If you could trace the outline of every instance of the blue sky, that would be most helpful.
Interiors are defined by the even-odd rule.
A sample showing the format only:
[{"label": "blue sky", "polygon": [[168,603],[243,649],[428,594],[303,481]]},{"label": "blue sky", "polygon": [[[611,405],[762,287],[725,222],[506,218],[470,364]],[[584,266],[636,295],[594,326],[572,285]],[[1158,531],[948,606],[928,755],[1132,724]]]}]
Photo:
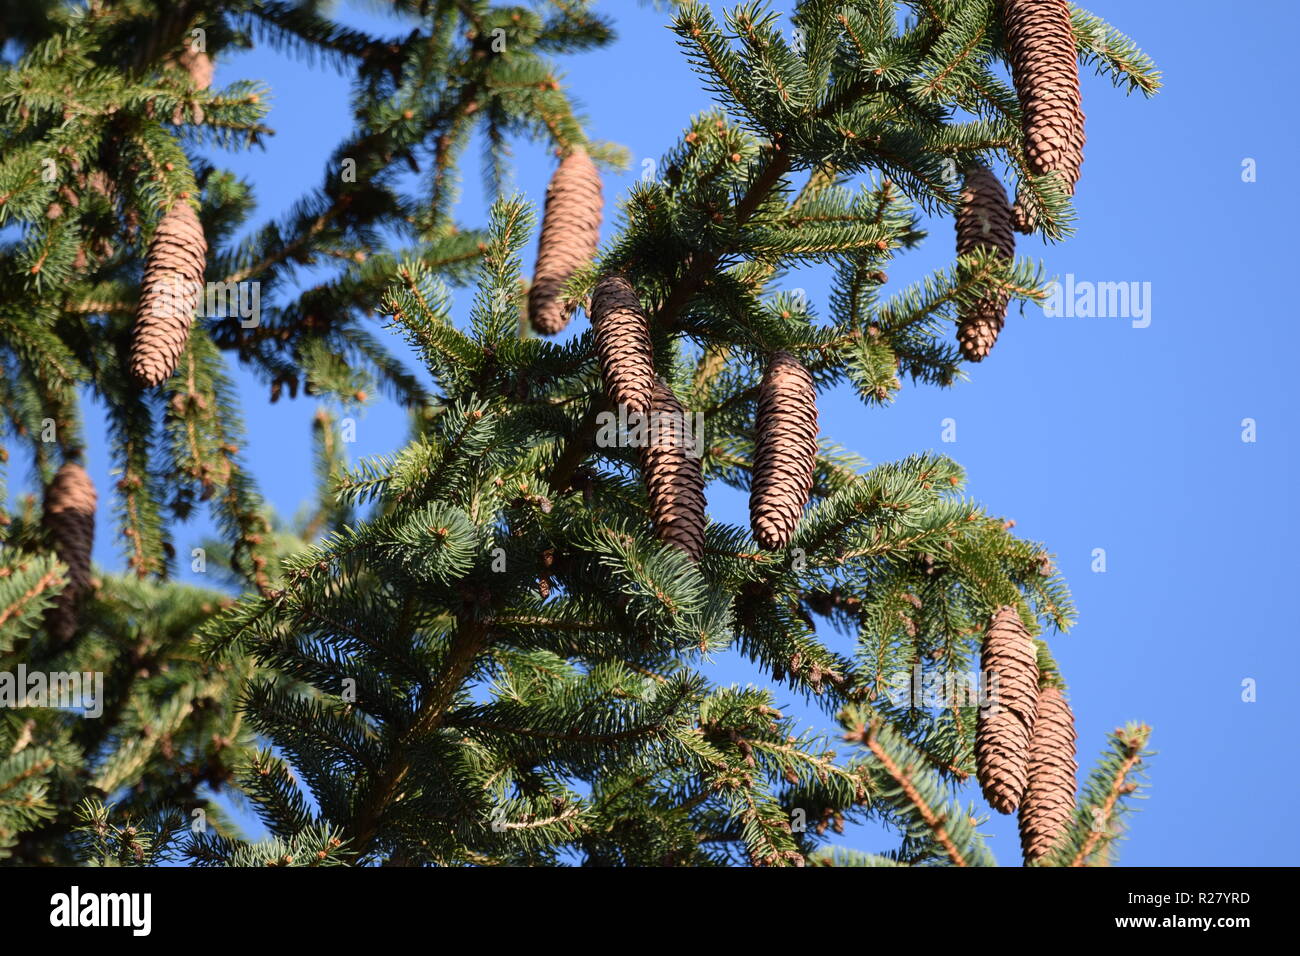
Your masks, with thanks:
[{"label": "blue sky", "polygon": [[[1284,484],[1297,468],[1287,333],[1296,311],[1288,289],[1300,203],[1290,175],[1299,144],[1286,91],[1293,89],[1290,42],[1300,26],[1300,5],[1259,0],[1224,6],[1200,0],[1099,1],[1087,7],[1136,39],[1164,70],[1165,88],[1152,100],[1125,96],[1102,77],[1084,77],[1088,141],[1077,199],[1078,233],[1063,245],[1021,239],[1019,253],[1041,257],[1049,274],[1085,281],[1150,283],[1150,324],[1138,329],[1129,318],[1052,317],[1035,306],[1012,316],[992,356],[950,390],[905,385],[893,407],[865,409],[845,390],[821,398],[822,430],[877,464],[929,448],[949,455],[967,468],[969,493],[995,514],[1016,519],[1018,534],[1045,542],[1073,589],[1080,623],[1051,644],[1067,678],[1078,723],[1082,778],[1113,728],[1133,719],[1154,725],[1152,787],[1121,854],[1124,865],[1293,864],[1300,839],[1287,795],[1297,785],[1296,749],[1288,722],[1300,671],[1286,581],[1293,579],[1297,509]],[[678,51],[663,14],[629,0],[600,4],[617,18],[620,38],[612,47],[565,60],[566,81],[585,108],[591,136],[624,144],[633,156],[628,174],[606,176],[606,239],[615,218],[613,207],[643,165],[671,145],[690,115],[711,106],[709,97]],[[264,48],[218,60],[216,85],[254,77],[273,90],[270,124],[276,131],[262,151],[212,156],[256,185],[259,223],[288,210],[350,127],[347,79]],[[310,484],[310,399],[266,405],[266,389],[242,374],[249,431],[246,451],[267,497],[284,516],[297,511]],[[404,440],[405,419],[380,402],[361,412],[353,458],[391,451]],[[934,221],[929,241],[889,269],[894,290],[952,260],[952,222]],[[516,144],[514,185],[540,204],[553,161],[538,144]],[[469,151],[459,216],[467,224],[482,223],[485,207],[475,151]],[[1019,861],[1014,819],[997,817],[984,827],[1002,863]],[[103,434],[92,413],[88,427],[91,471],[99,488],[110,488]],[[101,513],[95,558],[106,568],[123,566],[107,513]],[[788,277],[826,315],[827,273],[815,270]],[[744,523],[743,497],[719,488],[709,494],[716,517]],[[341,7],[343,19],[387,33],[406,32],[366,7]],[[863,850],[890,847],[876,830],[863,829],[844,841]],[[749,680],[750,673],[725,660],[716,669],[726,680]],[[178,545],[199,542],[207,528],[198,522],[178,534]],[[943,420],[955,420],[956,442],[942,442]],[[1255,420],[1256,441],[1242,441],[1243,419]],[[1246,680],[1256,681],[1256,702],[1241,700]],[[1106,572],[1092,570],[1097,548],[1105,550]],[[1255,163],[1256,182],[1242,181],[1247,160]],[[471,292],[459,292],[458,309],[465,312]]]}]

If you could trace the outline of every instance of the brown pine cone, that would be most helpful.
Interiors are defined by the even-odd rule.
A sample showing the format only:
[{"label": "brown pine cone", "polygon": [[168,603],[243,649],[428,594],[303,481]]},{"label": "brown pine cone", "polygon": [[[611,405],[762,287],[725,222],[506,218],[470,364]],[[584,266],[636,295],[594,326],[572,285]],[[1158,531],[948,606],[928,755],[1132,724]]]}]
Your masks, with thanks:
[{"label": "brown pine cone", "polygon": [[584,149],[578,148],[564,157],[551,180],[548,189],[533,282],[529,292],[529,315],[532,326],[539,334],[554,335],[566,326],[572,314],[572,307],[560,297],[561,288],[574,273],[593,259],[597,251],[602,213],[602,187],[598,171]]},{"label": "brown pine cone", "polygon": [[700,459],[694,456],[686,430],[686,413],[678,400],[665,383],[656,378],[654,382],[648,426],[648,440],[641,452],[641,461],[656,537],[681,549],[695,562],[703,555],[706,512],[703,478]]},{"label": "brown pine cone", "polygon": [[1011,226],[1011,212],[1004,189],[995,174],[981,163],[972,163],[965,171],[961,204],[956,214],[957,251],[958,255],[967,255],[981,248],[988,248],[1009,259],[1014,257],[1015,239]]},{"label": "brown pine cone", "polygon": [[56,555],[68,567],[68,583],[46,614],[46,622],[52,638],[57,642],[67,643],[76,631],[78,602],[91,587],[91,563],[97,495],[90,477],[82,466],[73,462],[67,462],[59,468],[45,492],[42,521]]},{"label": "brown pine cone", "polygon": [[[1057,172],[1071,195],[1080,176],[1085,135],[1076,49],[1068,4],[1063,0],[1003,0],[1002,9],[1003,30],[1013,79],[1022,110],[1022,122],[1028,166],[1034,175]],[[1018,220],[1025,232],[1033,226],[1017,202]]]},{"label": "brown pine cone", "polygon": [[145,387],[158,386],[171,375],[186,344],[193,317],[202,297],[206,250],[206,242],[197,213],[187,200],[178,200],[162,219],[148,250],[134,330],[130,360],[132,376]]},{"label": "brown pine cone", "polygon": [[1005,606],[995,614],[986,632],[981,652],[981,666],[990,696],[981,706],[977,719],[975,750],[978,778],[987,801],[999,812],[1006,814],[1015,811],[1026,787],[1028,758],[1037,705],[1039,675],[1034,643],[1014,607]]},{"label": "brown pine cone", "polygon": [[653,353],[648,320],[641,307],[631,283],[620,274],[603,278],[596,286],[592,296],[592,317],[595,345],[607,391],[616,404],[626,405],[629,411],[644,414],[649,411],[655,384]]},{"label": "brown pine cone", "polygon": [[793,355],[782,350],[773,356],[766,370],[759,390],[750,500],[751,528],[760,546],[768,550],[780,550],[789,543],[811,494],[817,450],[818,416],[812,377]]},{"label": "brown pine cone", "polygon": [[1033,862],[1048,854],[1067,828],[1075,808],[1076,771],[1075,746],[1076,736],[1072,711],[1060,689],[1050,685],[1040,692],[1028,762],[1028,780],[1018,816],[1023,855],[1026,862]]},{"label": "brown pine cone", "polygon": [[[1015,245],[1012,211],[1005,191],[996,176],[984,165],[976,163],[966,169],[960,205],[955,216],[957,252],[959,256],[970,254],[982,248],[991,250],[1008,261],[1014,257]],[[984,296],[974,305],[963,308],[959,317],[958,340],[963,356],[970,361],[980,361],[989,354],[1003,326],[1009,297],[1006,293],[994,292]]]},{"label": "brown pine cone", "polygon": [[1035,227],[1035,222],[1028,209],[1018,189],[1015,202],[1012,208],[1012,221],[1014,230],[1027,235],[1033,232]]},{"label": "brown pine cone", "polygon": [[208,90],[211,86],[214,74],[214,68],[213,61],[205,51],[193,48],[191,40],[187,40],[181,53],[178,58],[178,63],[189,75],[196,88],[200,90]]}]

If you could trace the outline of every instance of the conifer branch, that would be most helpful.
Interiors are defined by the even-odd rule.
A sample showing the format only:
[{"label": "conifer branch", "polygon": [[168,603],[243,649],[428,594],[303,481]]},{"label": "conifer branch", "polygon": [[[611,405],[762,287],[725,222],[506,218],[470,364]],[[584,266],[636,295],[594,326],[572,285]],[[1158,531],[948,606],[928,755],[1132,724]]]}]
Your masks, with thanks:
[{"label": "conifer branch", "polygon": [[[19,438],[41,481],[84,453],[77,393],[107,406],[129,573],[99,575],[72,643],[31,639],[65,578],[35,498],[1,517],[0,563],[0,672],[36,653],[106,677],[103,719],[75,722],[50,707],[0,727],[0,856],[21,862],[157,864],[173,851],[179,826],[153,807],[203,808],[211,826],[183,849],[194,865],[559,865],[577,854],[586,865],[987,865],[993,858],[953,791],[975,767],[975,711],[955,689],[931,705],[895,702],[897,673],[965,672],[980,653],[989,611],[1013,604],[1029,631],[1070,625],[1071,601],[1045,550],[962,496],[964,472],[943,456],[919,455],[875,467],[787,416],[760,415],[761,379],[782,352],[803,370],[798,408],[846,381],[871,406],[891,404],[904,379],[947,387],[962,374],[951,327],[980,300],[1043,297],[1042,271],[1009,251],[966,242],[951,265],[892,295],[884,269],[926,239],[921,214],[970,205],[945,173],[953,163],[1005,161],[1041,234],[1063,234],[1072,184],[1043,169],[1020,96],[994,72],[1012,57],[994,0],[910,0],[904,25],[892,0],[800,0],[788,23],[756,1],[716,18],[703,2],[680,2],[674,30],[720,107],[693,119],[657,171],[633,187],[609,253],[568,273],[557,293],[577,305],[621,273],[648,307],[636,316],[638,361],[708,427],[690,473],[691,560],[655,536],[666,495],[647,491],[644,435],[595,440],[611,402],[593,331],[559,342],[521,333],[531,215],[521,197],[495,201],[483,229],[454,223],[451,206],[466,144],[482,133],[489,192],[499,188],[511,137],[523,134],[546,153],[583,144],[599,167],[619,166],[619,148],[589,138],[549,56],[601,46],[613,35],[585,0],[448,0],[411,6],[414,30],[394,41],[342,26],[308,5],[268,0],[252,4],[96,4],[38,26],[5,22],[18,58],[0,65],[0,222],[17,236],[0,261],[0,428]],[[356,130],[333,151],[320,180],[289,212],[232,245],[253,205],[247,184],[193,152],[207,145],[246,148],[267,134],[265,92],[250,80],[208,91],[209,61],[252,36],[351,72]],[[355,407],[377,392],[411,413],[410,440],[391,452],[349,464],[328,412],[315,421],[317,497],[296,521],[273,518],[252,484],[229,362],[251,368],[277,398],[299,390]],[[142,392],[122,377],[140,271],[158,213],[184,194],[200,210],[211,253],[188,264],[232,287],[257,278],[266,304],[257,323],[215,313],[194,324],[165,383]],[[1141,767],[1132,727],[1111,742],[1049,864],[1096,864],[1114,840]],[[1074,7],[1052,63],[1065,75],[1086,63],[1130,91],[1153,92],[1159,75],[1131,41]],[[708,515],[695,486],[714,478],[746,493],[772,469],[798,471],[782,504],[780,541]],[[173,523],[207,500],[222,534],[204,547],[227,597],[171,581]],[[859,749],[847,754],[772,706],[779,690],[835,715]],[[901,832],[897,850],[867,855],[828,850],[826,833],[869,818]],[[697,662],[731,649],[775,686],[719,686]],[[835,281],[825,310],[774,280],[808,263],[829,266]],[[227,791],[250,803],[272,838],[249,842],[221,812]],[[377,311],[407,340],[413,367],[368,324]],[[187,26],[206,27],[206,59],[179,59]],[[112,790],[114,806],[79,802],[86,784]],[[450,289],[472,288],[469,321],[459,321]],[[1044,638],[1038,673],[1063,681]],[[298,290],[299,266],[334,272]],[[784,429],[796,455],[768,454]],[[851,635],[832,645],[823,624]]]},{"label": "conifer branch", "polygon": [[864,738],[865,742],[887,773],[902,790],[906,798],[921,816],[955,866],[964,867],[969,865],[964,854],[952,839],[947,830],[945,817],[929,805],[912,780],[909,767],[900,767],[880,743],[878,735],[880,727],[879,721],[873,720]]},{"label": "conifer branch", "polygon": [[448,708],[491,637],[491,620],[462,615],[441,670],[426,690],[409,726],[390,744],[388,759],[371,782],[347,831],[349,849],[362,858],[372,852],[382,817],[397,795],[398,788],[411,770],[410,747],[442,726]]},{"label": "conifer branch", "polygon": [[[4,626],[11,618],[16,618],[24,614],[29,605],[44,594],[58,591],[65,583],[65,576],[61,566],[57,565],[46,572],[23,593],[8,602],[0,611],[0,627]],[[10,568],[0,569],[8,573]]]},{"label": "conifer branch", "polygon": [[1144,725],[1140,725],[1129,732],[1117,730],[1113,739],[1123,746],[1123,758],[1110,774],[1110,779],[1095,819],[1087,819],[1087,835],[1066,865],[1073,867],[1086,866],[1095,851],[1098,841],[1104,837],[1108,840],[1113,839],[1113,834],[1099,828],[1098,824],[1109,826],[1118,803],[1125,797],[1137,789],[1137,785],[1130,779],[1133,773],[1142,763],[1144,749],[1151,730]]}]

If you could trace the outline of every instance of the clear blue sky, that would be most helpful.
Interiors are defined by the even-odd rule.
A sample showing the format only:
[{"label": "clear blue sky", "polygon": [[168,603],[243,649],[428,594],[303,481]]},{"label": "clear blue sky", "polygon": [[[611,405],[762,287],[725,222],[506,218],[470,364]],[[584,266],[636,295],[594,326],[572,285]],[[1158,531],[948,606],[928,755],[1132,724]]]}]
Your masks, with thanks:
[{"label": "clear blue sky", "polygon": [[[1295,305],[1290,292],[1300,207],[1292,177],[1297,151],[1292,40],[1300,30],[1300,6],[1280,0],[1236,3],[1230,14],[1207,0],[1098,1],[1087,7],[1139,41],[1164,71],[1166,88],[1151,101],[1124,95],[1103,78],[1084,78],[1088,138],[1074,239],[1052,247],[1022,239],[1020,252],[1042,257],[1049,273],[1082,281],[1151,283],[1151,325],[1136,329],[1128,319],[1047,317],[1036,307],[1012,316],[992,356],[952,390],[905,386],[893,408],[865,409],[843,390],[822,397],[822,430],[877,463],[929,448],[949,454],[968,470],[970,494],[1055,553],[1075,595],[1080,624],[1052,645],[1068,679],[1080,734],[1081,778],[1113,728],[1131,719],[1153,724],[1152,790],[1121,852],[1126,865],[1294,864],[1299,839],[1292,807],[1298,770],[1291,717],[1300,670],[1286,581],[1294,581],[1295,499],[1285,484],[1297,472],[1292,358]],[[585,107],[591,136],[625,144],[634,158],[628,175],[606,177],[606,201],[620,199],[645,158],[656,158],[710,100],[678,51],[663,14],[628,0],[601,4],[618,18],[620,40],[612,47],[566,60],[567,81]],[[264,151],[213,157],[257,185],[260,221],[285,213],[350,126],[347,79],[264,48],[218,61],[216,84],[260,78],[273,90],[272,137]],[[246,449],[264,492],[280,514],[293,514],[310,483],[310,399],[267,406],[265,389],[242,374],[250,433]],[[363,412],[352,457],[391,451],[404,440],[405,419],[391,407],[376,403]],[[935,221],[927,244],[889,269],[896,289],[952,259],[952,222]],[[539,203],[553,163],[539,145],[519,143],[515,151],[517,187]],[[474,152],[469,152],[460,219],[481,224],[485,205]],[[997,817],[986,828],[1003,863],[1019,862],[1014,819]],[[103,434],[91,415],[89,453],[95,484],[110,488]],[[108,515],[102,511],[95,558],[107,568],[123,566]],[[790,277],[825,315],[827,275],[815,271]],[[715,516],[744,523],[744,500],[719,488],[710,494]],[[343,6],[344,19],[396,34],[371,8]],[[876,830],[861,830],[845,840],[863,849],[887,849]],[[207,530],[200,522],[178,534],[178,545],[197,542]],[[750,674],[726,660],[718,666],[725,679],[749,680]],[[957,442],[941,442],[941,421],[955,419]],[[1257,681],[1257,703],[1242,702],[1242,681]],[[1245,417],[1258,423],[1255,443],[1241,441]],[[1090,570],[1097,547],[1106,551],[1106,573]],[[1257,163],[1257,182],[1242,182],[1242,162]]]}]

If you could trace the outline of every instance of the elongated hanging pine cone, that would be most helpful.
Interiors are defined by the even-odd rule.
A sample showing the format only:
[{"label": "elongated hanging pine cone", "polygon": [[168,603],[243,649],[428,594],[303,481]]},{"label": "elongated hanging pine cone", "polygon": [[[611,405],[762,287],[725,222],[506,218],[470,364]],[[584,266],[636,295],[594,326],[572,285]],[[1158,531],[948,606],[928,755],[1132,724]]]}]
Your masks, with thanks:
[{"label": "elongated hanging pine cone", "polygon": [[1026,788],[1028,759],[1036,713],[1039,677],[1035,646],[1014,608],[1007,605],[996,612],[985,634],[981,654],[981,668],[985,676],[989,698],[982,703],[977,720],[975,748],[977,775],[986,799],[993,808],[1004,814],[1014,812]]},{"label": "elongated hanging pine cone", "polygon": [[61,466],[46,489],[42,519],[57,556],[68,568],[68,584],[46,614],[46,622],[52,638],[57,642],[68,642],[77,628],[77,604],[91,586],[91,563],[97,495],[90,477],[82,466],[72,461]]},{"label": "elongated hanging pine cone", "polygon": [[202,295],[206,250],[206,241],[196,212],[186,200],[179,200],[165,215],[154,236],[147,254],[140,299],[134,326],[130,361],[132,374],[139,383],[147,387],[157,386],[170,377],[186,344],[193,317]]},{"label": "elongated hanging pine cone", "polygon": [[562,299],[560,293],[562,286],[578,269],[592,260],[597,252],[602,214],[602,188],[599,173],[584,149],[578,148],[564,157],[549,183],[533,281],[529,294],[529,315],[532,326],[539,334],[554,335],[566,326],[572,314],[572,307]]},{"label": "elongated hanging pine cone", "polygon": [[1027,785],[1019,811],[1019,825],[1023,855],[1026,862],[1036,861],[1049,853],[1067,827],[1075,809],[1076,774],[1078,767],[1075,757],[1076,736],[1072,711],[1060,689],[1053,685],[1040,691],[1029,757]]},{"label": "elongated hanging pine cone", "polygon": [[703,555],[706,512],[703,477],[700,460],[693,450],[693,440],[700,438],[693,434],[684,409],[667,385],[655,378],[648,424],[648,440],[641,452],[641,461],[656,537],[681,549],[695,562]]},{"label": "elongated hanging pine cone", "polygon": [[[1071,195],[1080,176],[1085,134],[1076,49],[1068,4],[1063,0],[1002,0],[1003,29],[1013,79],[1021,107],[1026,153],[1030,170],[1035,176],[1057,171]],[[1019,200],[1016,206],[1017,228],[1026,233],[1033,228],[1031,218]]]},{"label": "elongated hanging pine cone", "polygon": [[606,389],[616,404],[626,405],[631,412],[648,414],[655,385],[653,353],[648,320],[629,281],[620,274],[601,279],[594,290],[592,297],[592,317],[595,345]]},{"label": "elongated hanging pine cone", "polygon": [[759,390],[756,420],[756,436],[750,497],[751,528],[760,546],[769,550],[780,550],[789,543],[811,494],[817,450],[818,420],[815,392],[811,376],[791,353],[780,351],[773,356],[766,370]]},{"label": "elongated hanging pine cone", "polygon": [[[984,165],[976,163],[966,169],[960,207],[955,216],[957,254],[966,256],[981,248],[993,249],[1002,259],[1014,259],[1015,242],[1012,211],[1005,191],[996,176]],[[980,361],[989,354],[1003,326],[1009,295],[995,292],[982,297],[972,306],[965,307],[959,316],[958,341],[963,356],[970,361]]]}]

